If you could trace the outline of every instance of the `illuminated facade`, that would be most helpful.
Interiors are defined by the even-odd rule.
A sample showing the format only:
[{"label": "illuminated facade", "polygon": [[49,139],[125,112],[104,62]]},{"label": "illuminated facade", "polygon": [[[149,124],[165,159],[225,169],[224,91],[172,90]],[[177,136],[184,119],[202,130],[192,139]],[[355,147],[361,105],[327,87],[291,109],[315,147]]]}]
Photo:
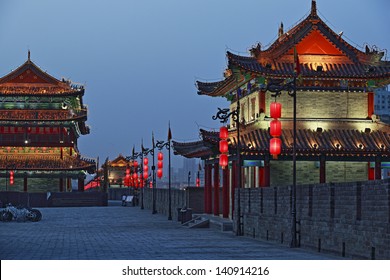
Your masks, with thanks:
[{"label": "illuminated facade", "polygon": [[132,165],[128,159],[127,161],[124,156],[120,154],[118,157],[111,161],[108,161],[107,163],[108,181],[111,187],[115,186],[119,186],[120,187],[124,186],[124,179],[126,171],[126,167],[127,168]]},{"label": "illuminated facade", "polygon": [[[89,133],[89,127],[84,123],[87,119],[87,109],[82,100],[84,93],[84,86],[74,85],[70,81],[58,80],[43,71],[31,61],[29,52],[27,61],[15,70],[0,79],[0,170],[1,190],[9,190],[30,192],[63,191],[72,191],[71,180],[77,178],[79,191],[83,191],[86,173],[95,173],[95,160],[85,158],[81,156],[77,146],[77,141],[80,136]],[[9,182],[9,175],[12,170],[14,174],[14,182]]]},{"label": "illuminated facade", "polygon": [[[280,138],[282,143],[282,150],[277,159],[271,158],[269,150],[270,135],[269,128],[271,119],[269,113],[270,103],[275,100],[267,89],[270,83],[280,83],[293,79],[297,63],[301,72],[297,80],[297,139],[296,143],[297,184],[356,181],[381,178],[381,169],[390,158],[390,126],[380,121],[374,113],[374,89],[390,84],[390,62],[382,60],[384,53],[368,46],[362,52],[344,40],[342,34],[338,34],[331,30],[317,14],[316,2],[312,1],[311,11],[308,16],[287,32],[280,26],[278,39],[264,51],[259,43],[250,50],[250,56],[242,56],[227,52],[228,66],[224,74],[224,79],[218,82],[197,82],[198,94],[213,97],[224,97],[231,101],[230,111],[237,110],[237,98],[239,98],[240,128],[240,141],[238,141],[236,122],[230,120],[229,131],[229,168],[224,168],[221,176],[218,161],[218,133],[214,132],[201,131],[202,140],[190,143],[174,143],[175,153],[188,157],[199,157],[205,160],[205,212],[219,215],[221,207],[223,216],[230,216],[235,187],[252,188],[292,184],[293,116],[293,98],[283,92],[276,100],[282,104],[282,134]],[[241,182],[237,184],[236,158],[236,150],[240,150],[241,164]],[[219,195],[220,187],[222,190],[221,203]],[[294,47],[299,57],[294,57]]]}]

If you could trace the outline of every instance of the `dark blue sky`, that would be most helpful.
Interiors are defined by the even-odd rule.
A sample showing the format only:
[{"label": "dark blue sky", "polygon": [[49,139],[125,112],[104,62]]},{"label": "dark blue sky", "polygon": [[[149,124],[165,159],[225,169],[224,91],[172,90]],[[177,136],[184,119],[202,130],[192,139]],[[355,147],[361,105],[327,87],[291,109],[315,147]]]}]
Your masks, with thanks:
[{"label": "dark blue sky", "polygon": [[[212,81],[222,79],[223,71],[226,67],[226,50],[248,56],[248,49],[259,42],[264,46],[275,41],[280,21],[284,22],[285,32],[310,11],[311,0],[239,0],[199,0],[195,1],[177,0],[111,0],[107,1],[67,0],[0,0],[0,76],[4,75],[24,63],[30,48],[32,61],[56,78],[69,78],[73,81],[87,84],[83,103],[88,104],[89,112],[87,124],[91,126],[91,134],[80,138],[79,147],[82,154],[89,157],[100,157],[101,162],[108,156],[112,159],[120,153],[129,155],[134,144],[138,150],[143,137],[145,147],[150,147],[152,130],[156,139],[166,139],[168,122],[170,121],[174,141],[193,141],[198,139],[198,128],[218,129],[219,123],[210,119],[218,107],[225,107],[229,105],[224,99],[198,96],[194,84],[197,79]],[[345,40],[361,49],[365,44],[375,45],[382,49],[390,49],[389,26],[390,1],[386,0],[318,0],[317,5],[320,17],[336,32],[343,31]]]}]

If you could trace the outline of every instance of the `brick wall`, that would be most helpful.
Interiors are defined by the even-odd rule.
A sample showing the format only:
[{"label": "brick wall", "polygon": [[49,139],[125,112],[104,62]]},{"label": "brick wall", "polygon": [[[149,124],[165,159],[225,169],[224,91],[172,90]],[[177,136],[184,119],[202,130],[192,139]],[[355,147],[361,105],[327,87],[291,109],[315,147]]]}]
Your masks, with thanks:
[{"label": "brick wall", "polygon": [[[297,91],[297,117],[300,118],[367,118],[367,93],[341,92],[316,92],[312,91],[308,92]],[[282,117],[291,117],[293,114],[293,99],[286,94],[283,94],[278,97],[278,102],[282,103]],[[267,95],[266,104],[266,109],[269,110],[270,102],[274,101],[274,99]]]},{"label": "brick wall", "polygon": [[[28,192],[32,192],[36,193],[43,192],[59,192],[59,178],[28,178]],[[6,191],[6,179],[7,181],[7,191],[17,191],[24,192],[24,178],[18,177],[14,177],[14,184],[12,185],[9,184],[9,178],[0,178],[0,191]],[[66,182],[64,179],[64,191],[66,188]]]},{"label": "brick wall", "polygon": [[[390,259],[390,179],[385,180],[367,181],[348,183],[336,183],[301,185],[297,186],[297,216],[300,246],[322,252],[328,252],[354,259]],[[252,237],[289,245],[291,240],[291,187],[268,187],[270,188],[241,189],[241,210],[244,234]]]},{"label": "brick wall", "polygon": [[[326,182],[350,182],[367,180],[368,176],[368,168],[366,162],[344,162],[326,161]],[[297,161],[297,184],[312,184],[319,183],[319,162],[309,161]],[[270,161],[271,169],[271,178],[270,182],[271,186],[285,185],[287,182],[292,182],[292,162],[284,161]]]},{"label": "brick wall", "polygon": [[[343,92],[301,91],[297,91],[297,118],[367,118],[367,93],[363,92]],[[252,116],[260,113],[259,102],[259,94],[257,90],[249,95],[241,98],[240,100],[242,117],[248,122],[252,121]],[[292,98],[286,94],[282,94],[277,99],[278,102],[282,103],[282,117],[292,117],[293,113],[293,98]],[[273,102],[275,99],[266,93],[265,114],[269,115],[270,102]],[[231,112],[236,109],[236,101],[230,105]],[[255,105],[254,113],[252,107],[252,101]]]}]

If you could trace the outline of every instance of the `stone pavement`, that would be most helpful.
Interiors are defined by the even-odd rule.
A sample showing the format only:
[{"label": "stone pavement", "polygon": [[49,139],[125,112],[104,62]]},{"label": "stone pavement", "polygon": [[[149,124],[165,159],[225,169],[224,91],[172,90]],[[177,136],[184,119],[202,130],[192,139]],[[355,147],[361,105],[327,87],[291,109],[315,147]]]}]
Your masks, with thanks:
[{"label": "stone pavement", "polygon": [[40,208],[44,218],[39,222],[12,222],[6,223],[0,222],[0,260],[139,260],[200,260],[204,259],[211,260],[255,260],[259,259],[274,260],[315,260],[340,259],[336,256],[320,254],[299,249],[293,249],[275,244],[252,239],[248,237],[237,237],[231,232],[222,232],[214,228],[198,229],[190,229],[181,226],[180,222],[167,220],[167,217],[159,214],[153,214],[147,209],[142,210],[138,207],[123,207],[119,204],[111,202],[111,206],[103,207]]}]

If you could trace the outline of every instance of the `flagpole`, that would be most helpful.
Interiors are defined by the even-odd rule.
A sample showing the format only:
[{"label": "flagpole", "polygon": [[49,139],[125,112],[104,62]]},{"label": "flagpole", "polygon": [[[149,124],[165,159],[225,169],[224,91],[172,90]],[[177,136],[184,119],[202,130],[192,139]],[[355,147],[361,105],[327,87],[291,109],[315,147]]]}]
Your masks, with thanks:
[{"label": "flagpole", "polygon": [[155,148],[154,133],[152,132],[152,170],[152,203],[153,201],[152,210],[152,214],[156,214],[157,213],[156,208],[156,188],[155,169]]},{"label": "flagpole", "polygon": [[172,138],[170,126],[170,121],[169,121],[168,140],[168,169],[169,167],[168,175],[168,201],[168,220],[172,220],[171,201],[171,138]]},{"label": "flagpole", "polygon": [[142,187],[141,194],[141,207],[140,209],[144,210],[144,186],[143,169],[143,153],[144,149],[143,144],[143,139],[141,139],[141,164],[140,162],[141,167],[140,178],[141,178],[140,183],[141,181],[141,189]]}]

